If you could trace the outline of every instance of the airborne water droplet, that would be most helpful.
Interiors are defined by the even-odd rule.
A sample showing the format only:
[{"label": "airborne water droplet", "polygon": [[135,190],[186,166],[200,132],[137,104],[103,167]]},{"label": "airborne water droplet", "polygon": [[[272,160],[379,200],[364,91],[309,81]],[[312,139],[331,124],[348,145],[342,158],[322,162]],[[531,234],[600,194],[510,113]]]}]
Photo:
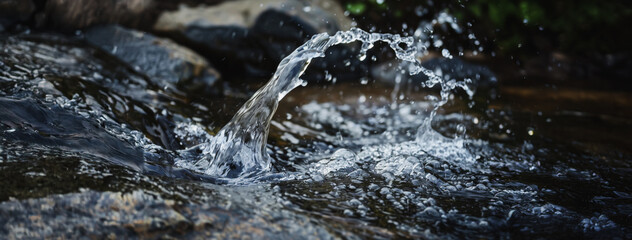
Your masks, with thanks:
[{"label": "airborne water droplet", "polygon": [[453,58],[449,51],[450,50],[444,49],[442,49],[442,56],[446,58],[451,59]]},{"label": "airborne water droplet", "polygon": [[[202,152],[199,159],[177,159],[176,166],[192,169],[216,177],[241,179],[251,177],[263,172],[267,172],[271,167],[271,160],[266,151],[267,138],[270,122],[279,102],[285,95],[298,86],[303,86],[308,83],[300,78],[312,59],[324,56],[327,49],[332,46],[357,41],[363,42],[363,52],[371,48],[375,42],[380,41],[386,42],[395,53],[396,57],[402,61],[401,69],[406,69],[411,74],[423,73],[428,76],[428,80],[422,83],[422,86],[429,86],[442,85],[441,101],[437,102],[429,117],[430,120],[436,113],[437,109],[449,100],[449,91],[459,87],[467,90],[467,86],[463,84],[445,83],[441,75],[422,67],[417,57],[423,47],[416,46],[413,38],[390,34],[369,33],[355,28],[349,31],[341,31],[332,36],[325,33],[316,35],[281,61],[272,79],[250,98],[235,115],[232,120],[221,129],[217,134],[198,146],[183,150],[183,152]],[[361,135],[364,131],[356,124],[349,124],[350,130],[356,135]],[[430,136],[436,136],[433,129],[421,131],[425,133],[424,139]],[[358,98],[358,103],[364,103],[368,98],[363,95]],[[344,66],[351,66],[351,60],[344,60]],[[360,84],[368,84],[368,78],[362,78]],[[284,137],[292,142],[297,141],[288,135]],[[441,40],[436,40],[434,45],[442,45]],[[329,80],[330,76],[326,71],[325,78]],[[386,135],[386,139],[392,139],[392,135]]]}]

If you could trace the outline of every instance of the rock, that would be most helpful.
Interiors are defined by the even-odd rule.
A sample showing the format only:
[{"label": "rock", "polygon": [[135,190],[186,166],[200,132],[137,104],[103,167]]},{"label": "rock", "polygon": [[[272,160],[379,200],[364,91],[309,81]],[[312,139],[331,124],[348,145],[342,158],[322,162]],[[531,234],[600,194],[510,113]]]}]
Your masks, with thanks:
[{"label": "rock", "polygon": [[30,19],[30,18],[35,11],[36,7],[32,0],[0,0],[0,32],[1,32],[8,27],[16,23]]},{"label": "rock", "polygon": [[71,31],[77,29],[83,28],[98,24],[114,24],[116,23],[132,27],[141,27],[151,25],[156,15],[156,3],[152,0],[110,0],[104,1],[82,0],[47,0],[43,12],[37,16],[37,21],[36,25],[40,27],[51,27],[63,30]]},{"label": "rock", "polygon": [[223,75],[230,75],[256,77],[270,77],[280,60],[312,36],[318,33],[326,32],[332,34],[340,30],[350,29],[351,21],[345,17],[342,9],[336,2],[328,0],[317,0],[309,1],[287,0],[243,1],[226,2],[216,6],[205,6],[193,8],[181,5],[179,10],[171,12],[164,12],[158,19],[153,29],[158,32],[170,35],[202,53],[220,69],[224,70]]},{"label": "rock", "polygon": [[[50,196],[42,198],[0,202],[0,239],[20,239],[24,238],[45,239],[81,239],[85,238],[104,239],[138,239],[174,238],[197,239],[299,239],[308,236],[318,239],[333,239],[334,235],[325,227],[317,225],[307,217],[273,213],[250,213],[245,210],[224,209],[212,203],[199,204],[178,202],[158,196],[153,192],[146,192],[142,190],[136,190],[125,193],[117,192],[102,192],[87,190],[81,192]],[[247,208],[258,209],[258,207],[246,206]]]},{"label": "rock", "polygon": [[[339,30],[348,30],[351,26],[351,20],[345,17],[342,7],[333,1],[327,0],[297,1],[299,0],[272,0],[252,1],[241,0],[227,2],[214,6],[204,6],[192,8],[182,4],[177,11],[165,12],[160,16],[154,26],[154,30],[163,32],[174,31],[174,30],[181,31],[192,25],[203,27],[231,26],[245,28],[249,28],[255,25],[258,21],[261,14],[269,10],[275,10],[283,13],[289,16],[294,16],[299,18],[311,27],[316,29],[320,32],[325,32],[334,33]],[[281,26],[284,24],[276,22]]]},{"label": "rock", "polygon": [[220,77],[219,73],[211,67],[205,59],[189,49],[181,46],[168,39],[160,38],[150,34],[128,29],[114,25],[92,27],[85,32],[86,41],[124,61],[137,71],[145,75],[160,86],[171,87],[176,86],[180,89],[188,92],[195,91],[201,91],[207,93],[219,93],[217,85]]},{"label": "rock", "polygon": [[[87,44],[81,40],[57,34],[22,34],[0,39],[0,95],[16,99],[31,98],[47,102],[56,101],[57,105],[75,108],[76,113],[85,117],[99,119],[100,113],[112,117],[125,124],[141,131],[155,143],[170,149],[178,149],[178,145],[173,143],[172,128],[157,113],[175,103],[179,110],[187,107],[178,97],[164,91],[163,87],[149,81],[148,77],[133,70],[126,64],[115,57]],[[62,146],[74,142],[57,136],[55,141],[47,146]],[[39,114],[32,114],[44,125],[49,124],[48,120]],[[84,133],[98,134],[99,132],[93,129],[87,129]],[[108,153],[113,148],[105,148],[102,153]],[[51,119],[60,114],[51,113]],[[67,134],[71,138],[79,138],[72,134]],[[107,144],[97,143],[97,145],[106,147]],[[86,136],[86,140],[91,141],[90,136]],[[91,136],[98,139],[103,137]]]}]

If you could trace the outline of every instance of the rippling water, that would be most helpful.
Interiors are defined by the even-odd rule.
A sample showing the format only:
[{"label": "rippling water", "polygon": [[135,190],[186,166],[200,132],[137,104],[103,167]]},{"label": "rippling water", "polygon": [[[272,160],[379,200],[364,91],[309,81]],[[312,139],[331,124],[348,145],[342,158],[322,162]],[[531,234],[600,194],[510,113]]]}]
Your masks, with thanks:
[{"label": "rippling water", "polygon": [[[0,83],[0,168],[2,179],[0,234],[20,237],[94,235],[142,236],[225,237],[241,235],[290,238],[309,235],[324,238],[475,238],[540,237],[631,238],[632,203],[629,152],[619,147],[578,142],[554,132],[556,128],[590,132],[597,128],[595,121],[619,128],[624,136],[631,126],[629,120],[563,112],[533,114],[501,100],[489,100],[489,106],[481,107],[472,101],[475,85],[471,79],[454,79],[438,70],[425,68],[417,60],[429,45],[423,32],[408,38],[387,34],[370,34],[358,29],[333,35],[318,35],[283,60],[271,81],[249,99],[214,96],[199,99],[169,91],[105,53],[67,37],[43,34],[27,34],[4,37],[1,44]],[[363,79],[358,82],[296,88],[305,84],[300,78],[312,58],[322,57],[330,46],[360,41],[359,58],[369,62],[365,55],[375,42],[385,41],[401,62],[392,66],[394,86]],[[411,74],[425,74],[425,80],[418,82]],[[450,52],[444,52],[443,58],[451,58]],[[442,23],[452,25],[446,17]]]}]

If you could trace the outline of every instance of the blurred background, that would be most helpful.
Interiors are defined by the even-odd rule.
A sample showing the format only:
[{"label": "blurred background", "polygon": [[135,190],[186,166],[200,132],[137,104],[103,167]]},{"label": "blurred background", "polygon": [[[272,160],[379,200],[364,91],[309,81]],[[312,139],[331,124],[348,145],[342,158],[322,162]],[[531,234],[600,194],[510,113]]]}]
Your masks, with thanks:
[{"label": "blurred background", "polygon": [[[563,0],[559,1],[524,0],[520,1],[473,0],[464,1],[329,0],[300,1],[294,0],[236,1],[194,0],[67,1],[59,0],[1,0],[0,5],[0,31],[6,35],[29,33],[50,33],[80,40],[110,53],[159,85],[166,83],[186,101],[208,102],[221,96],[233,106],[238,106],[271,77],[280,60],[316,33],[333,33],[355,27],[371,32],[396,33],[406,36],[427,35],[427,52],[422,60],[428,64],[443,64],[443,70],[459,68],[485,77],[476,83],[479,93],[476,97],[480,111],[505,108],[508,102],[515,111],[538,112],[579,112],[595,117],[597,122],[607,121],[602,116],[616,117],[616,129],[628,129],[620,124],[632,115],[632,50],[632,35],[627,26],[632,20],[632,9],[628,1],[618,0],[604,2]],[[355,82],[363,78],[379,78],[368,70],[388,60],[392,52],[386,49],[371,51],[369,58],[377,56],[378,61],[360,62],[349,54],[354,48],[339,46],[332,49],[328,56],[313,63],[305,76],[311,82]],[[444,50],[455,56],[456,60],[440,63],[429,61],[441,55]],[[231,115],[227,114],[218,120],[218,125],[227,122]],[[630,140],[620,139],[618,145],[625,146],[632,144]],[[175,61],[168,56],[183,56]],[[450,27],[446,22],[453,22],[457,28]],[[236,109],[224,109],[228,114]]]},{"label": "blurred background", "polygon": [[[532,85],[547,84],[562,86],[609,90],[630,90],[632,86],[630,82],[631,47],[629,43],[632,39],[630,31],[625,30],[632,18],[632,10],[628,1],[620,1],[596,2],[592,1],[500,1],[486,0],[452,1],[376,1],[342,1],[346,8],[362,28],[373,29],[382,32],[397,32],[412,34],[416,28],[415,23],[434,15],[438,11],[446,11],[458,19],[468,30],[460,36],[449,35],[444,37],[451,39],[464,39],[468,33],[475,33],[484,48],[480,57],[494,63],[489,65],[502,76],[499,78],[507,83]],[[464,45],[465,41],[450,41],[451,44]],[[404,23],[409,28],[401,28]],[[449,46],[454,49],[459,46]]]},{"label": "blurred background", "polygon": [[[630,81],[632,61],[630,56],[632,35],[628,30],[632,17],[632,9],[628,1],[618,0],[599,2],[584,0],[541,1],[535,0],[512,1],[478,0],[441,1],[353,0],[337,0],[330,3],[338,3],[345,16],[336,16],[354,21],[353,25],[368,31],[396,33],[412,35],[422,21],[430,21],[438,12],[446,12],[455,17],[465,31],[458,33],[448,31],[441,33],[441,37],[449,40],[446,47],[454,50],[463,49],[476,49],[469,46],[468,35],[473,33],[481,43],[481,52],[477,55],[466,54],[467,60],[488,62],[504,83],[525,85],[548,85],[588,88],[595,90],[632,90]],[[181,0],[177,1],[157,0],[106,1],[16,0],[1,0],[0,5],[0,30],[7,32],[22,31],[26,29],[72,32],[100,24],[119,24],[126,27],[157,33],[172,29],[157,26],[159,18],[167,11],[175,11],[182,5],[200,9],[231,1],[211,0]],[[251,2],[251,9],[259,5],[282,1]],[[317,1],[316,5],[327,5],[329,1]],[[308,33],[302,37],[307,38],[312,34]]]},{"label": "blurred background", "polygon": [[[1,0],[0,5],[0,31],[13,33],[27,31],[50,31],[77,34],[96,25],[115,24],[169,38],[200,53],[219,69],[223,79],[233,82],[256,78],[255,82],[265,81],[272,73],[280,59],[315,33],[326,31],[333,32],[353,26],[369,31],[395,33],[412,36],[423,21],[431,21],[437,14],[444,12],[455,18],[463,30],[458,32],[448,29],[438,29],[434,34],[445,42],[441,47],[460,54],[462,59],[487,66],[495,73],[501,86],[509,87],[499,92],[518,97],[535,97],[545,102],[551,99],[563,101],[598,102],[592,109],[597,111],[605,108],[613,112],[624,112],[628,117],[629,102],[628,92],[632,90],[632,63],[631,50],[632,34],[628,30],[632,17],[632,9],[628,1],[618,0],[599,2],[584,0],[541,1],[535,0],[511,1],[480,0],[444,1],[349,0],[315,1],[315,10],[291,8],[295,6],[309,6],[300,1],[253,1],[226,7],[218,7],[229,1],[209,0],[194,1],[140,0],[125,1]],[[277,9],[281,14],[258,15],[268,8]],[[291,22],[280,29],[275,25],[284,21]],[[273,7],[274,4],[285,4],[291,7]],[[476,45],[470,40],[476,38]]]}]

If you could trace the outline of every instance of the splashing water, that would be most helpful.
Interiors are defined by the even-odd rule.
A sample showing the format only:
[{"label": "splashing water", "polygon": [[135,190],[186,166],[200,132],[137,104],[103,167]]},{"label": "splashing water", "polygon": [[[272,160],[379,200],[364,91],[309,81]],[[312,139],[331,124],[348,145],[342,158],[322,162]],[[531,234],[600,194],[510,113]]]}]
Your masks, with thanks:
[{"label": "splashing water", "polygon": [[350,43],[356,41],[362,42],[359,59],[365,59],[367,51],[372,48],[374,43],[380,41],[387,43],[394,50],[396,57],[404,62],[400,67],[411,75],[422,73],[429,77],[423,86],[430,87],[441,84],[441,99],[435,107],[430,116],[420,128],[418,140],[421,144],[425,140],[424,136],[433,132],[430,128],[430,122],[439,107],[447,102],[450,91],[458,87],[462,88],[471,93],[464,82],[449,81],[445,82],[433,72],[423,67],[417,59],[419,50],[412,37],[402,37],[398,35],[390,34],[369,33],[359,29],[353,29],[349,31],[341,31],[332,36],[325,33],[316,35],[285,58],[279,65],[272,79],[249,99],[235,115],[230,122],[221,129],[215,136],[211,137],[205,142],[184,151],[183,156],[194,156],[195,161],[185,158],[181,158],[176,161],[177,166],[190,169],[210,175],[222,178],[244,178],[253,176],[259,173],[268,171],[271,167],[271,161],[266,152],[267,137],[271,120],[280,100],[289,92],[299,86],[307,84],[300,78],[312,59],[324,56],[327,49],[335,45]]},{"label": "splashing water", "polygon": [[[415,31],[413,39],[384,34],[369,34],[359,30],[315,37],[282,62],[275,77],[250,100],[219,133],[211,137],[205,124],[224,120],[228,96],[203,103],[184,101],[119,62],[89,47],[62,39],[51,41],[49,35],[16,36],[0,40],[0,96],[2,110],[0,125],[0,168],[4,177],[0,208],[6,228],[0,235],[29,231],[36,234],[67,234],[69,224],[86,223],[78,228],[92,229],[103,236],[128,232],[130,237],[139,237],[137,230],[188,236],[215,236],[219,238],[230,229],[254,229],[268,237],[315,236],[319,238],[490,238],[579,236],[585,238],[632,238],[629,222],[630,199],[629,154],[615,149],[612,153],[583,149],[597,146],[576,137],[588,131],[594,139],[626,139],[630,124],[617,119],[597,118],[608,125],[594,124],[596,118],[585,113],[532,113],[533,109],[516,108],[500,98],[482,111],[471,107],[468,102],[453,97],[451,90],[462,89],[470,95],[481,79],[454,65],[432,65],[434,56],[443,61],[454,55],[453,63],[463,56],[463,49],[450,48],[451,37],[440,37],[441,31],[457,31],[452,17],[444,14]],[[305,82],[299,78],[312,59],[322,57],[329,46],[356,41],[362,48],[361,60],[376,41],[384,41],[394,49],[401,62],[371,60],[371,77],[360,80],[363,85],[384,76],[382,83],[398,83],[392,92],[376,87],[358,89],[358,84],[338,83],[319,97],[315,89],[299,89]],[[374,75],[377,66],[399,66],[389,75]],[[481,48],[471,33],[472,47]],[[32,224],[34,215],[41,216],[38,224]],[[133,204],[133,208],[119,206],[121,202]],[[226,224],[215,224],[217,218],[226,220]],[[416,89],[435,86],[432,91]],[[623,143],[607,140],[605,145]],[[470,86],[464,76],[476,82]],[[153,217],[147,223],[147,209]],[[214,100],[225,106],[218,109]],[[172,168],[174,159],[180,168]],[[422,58],[425,69],[418,67]],[[618,131],[604,130],[605,125]]]}]

